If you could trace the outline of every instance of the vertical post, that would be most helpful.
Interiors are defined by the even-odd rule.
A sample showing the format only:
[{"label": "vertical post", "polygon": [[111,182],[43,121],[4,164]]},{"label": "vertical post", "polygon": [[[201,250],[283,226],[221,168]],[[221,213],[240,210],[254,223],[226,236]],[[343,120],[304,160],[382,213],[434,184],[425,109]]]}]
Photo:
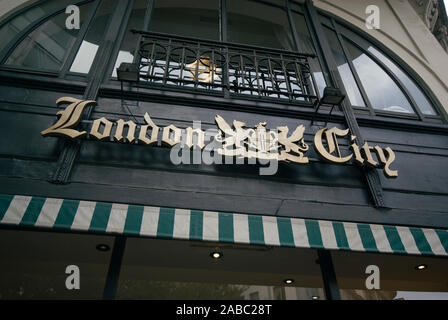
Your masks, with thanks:
[{"label": "vertical post", "polygon": [[[220,42],[227,42],[227,5],[226,0],[219,0],[219,32]],[[226,98],[230,98],[228,72],[229,60],[228,47],[224,46],[222,51],[220,52],[222,57],[224,57],[225,61],[223,61],[222,70],[222,80],[224,96]]]},{"label": "vertical post", "polygon": [[[321,26],[317,12],[311,0],[306,0],[306,8],[309,14],[311,23],[316,35],[317,40],[322,50],[324,59],[328,67],[330,79],[334,87],[339,88],[347,96],[341,77],[338,71],[336,62],[331,52],[331,50]],[[381,184],[379,176],[375,168],[366,167],[362,170],[366,179],[369,192],[374,206],[378,208],[382,208],[386,207]],[[356,143],[363,146],[364,142],[355,115],[351,107],[346,98],[341,105],[342,111],[348,127],[352,135],[356,136]]]},{"label": "vertical post", "polygon": [[119,276],[121,268],[122,262],[123,257],[126,245],[126,237],[121,235],[115,237],[113,249],[108,271],[105,285],[103,295],[103,300],[113,300],[115,299],[118,287]]},{"label": "vertical post", "polygon": [[[98,94],[102,83],[107,74],[109,64],[114,47],[115,41],[123,22],[123,17],[128,16],[133,6],[128,6],[134,2],[123,1],[119,1],[112,15],[108,26],[105,32],[105,38],[95,59],[90,73],[92,77],[84,92],[83,99],[88,100],[97,100]],[[59,157],[57,167],[50,182],[58,184],[63,184],[67,183],[74,165],[76,159],[79,153],[81,145],[81,141],[77,141],[65,140],[63,149]],[[84,119],[89,119],[94,107],[87,107],[84,115]],[[105,0],[102,0],[101,4],[105,4]],[[122,23],[115,23],[119,21]]]},{"label": "vertical post", "polygon": [[323,280],[324,284],[324,288],[327,300],[341,300],[335,272],[330,252],[326,250],[317,250],[319,263],[320,265]]}]

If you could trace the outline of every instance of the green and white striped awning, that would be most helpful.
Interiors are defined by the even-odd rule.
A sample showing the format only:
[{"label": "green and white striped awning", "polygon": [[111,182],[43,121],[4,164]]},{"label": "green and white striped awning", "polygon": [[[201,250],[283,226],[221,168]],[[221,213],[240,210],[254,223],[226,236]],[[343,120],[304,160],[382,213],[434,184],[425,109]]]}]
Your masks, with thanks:
[{"label": "green and white striped awning", "polygon": [[94,232],[174,239],[184,239],[233,243],[325,249],[339,249],[355,251],[448,256],[448,230],[386,225],[356,223],[255,215],[181,209],[87,201],[0,194],[0,224],[8,225],[28,226],[66,230]]}]

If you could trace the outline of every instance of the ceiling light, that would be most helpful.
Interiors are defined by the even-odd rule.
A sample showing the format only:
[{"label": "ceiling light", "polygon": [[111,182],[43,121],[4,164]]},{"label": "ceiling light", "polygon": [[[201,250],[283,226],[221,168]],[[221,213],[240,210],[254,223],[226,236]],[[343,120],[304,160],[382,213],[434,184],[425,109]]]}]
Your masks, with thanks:
[{"label": "ceiling light", "polygon": [[222,252],[217,251],[213,251],[215,252],[210,253],[210,256],[214,259],[219,259],[223,256]]},{"label": "ceiling light", "polygon": [[286,284],[291,284],[295,281],[292,279],[285,279],[284,282]]},{"label": "ceiling light", "polygon": [[421,265],[417,265],[415,268],[416,270],[421,271],[427,269],[427,265],[425,264],[419,264]]},{"label": "ceiling light", "polygon": [[319,300],[320,297],[318,296],[312,296],[312,300]]},{"label": "ceiling light", "polygon": [[105,244],[98,244],[96,247],[97,250],[100,251],[105,252],[110,250],[110,249],[109,245]]}]

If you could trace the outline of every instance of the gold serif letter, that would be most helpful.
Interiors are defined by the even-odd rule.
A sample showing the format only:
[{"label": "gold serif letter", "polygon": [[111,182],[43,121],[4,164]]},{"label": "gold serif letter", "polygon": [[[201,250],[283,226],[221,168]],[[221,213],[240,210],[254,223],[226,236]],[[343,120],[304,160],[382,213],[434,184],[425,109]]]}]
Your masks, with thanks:
[{"label": "gold serif letter", "polygon": [[[319,155],[325,159],[331,162],[336,163],[346,163],[352,158],[353,154],[343,157],[341,155],[337,139],[337,137],[344,137],[349,133],[349,129],[344,130],[334,127],[330,129],[324,128],[317,132],[314,138],[314,142],[315,148]],[[327,151],[323,145],[323,136],[324,132],[327,143],[328,149]],[[336,150],[337,152],[337,156],[331,154]]]},{"label": "gold serif letter", "polygon": [[58,106],[64,103],[70,103],[65,109],[56,113],[61,116],[58,121],[54,125],[47,129],[41,132],[42,136],[63,136],[74,139],[82,137],[86,135],[86,131],[80,131],[73,129],[79,124],[84,109],[90,104],[97,103],[92,100],[81,100],[70,97],[62,97],[55,102]]}]

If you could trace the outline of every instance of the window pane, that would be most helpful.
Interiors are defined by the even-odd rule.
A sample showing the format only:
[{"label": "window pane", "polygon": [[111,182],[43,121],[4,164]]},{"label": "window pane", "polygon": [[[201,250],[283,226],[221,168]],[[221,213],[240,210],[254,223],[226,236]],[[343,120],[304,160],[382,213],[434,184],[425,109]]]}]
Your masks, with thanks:
[{"label": "window pane", "polygon": [[0,51],[7,47],[11,45],[10,41],[14,39],[18,34],[31,24],[43,18],[47,15],[52,13],[59,9],[64,9],[68,5],[74,2],[71,0],[55,0],[53,1],[47,1],[24,12],[13,19],[0,29],[0,39],[2,39],[0,42]]},{"label": "window pane", "polygon": [[[50,19],[28,35],[13,52],[9,57],[6,63],[8,65],[20,66],[53,71],[57,71],[62,67],[69,50],[79,34],[79,30],[75,29],[70,30],[66,28],[66,22],[67,16],[64,12]],[[88,4],[80,7],[80,25],[82,25],[92,5]]]},{"label": "window pane", "polygon": [[336,35],[334,31],[326,27],[323,28],[330,46],[333,54],[335,58],[339,73],[342,79],[347,94],[352,106],[365,107],[365,104],[355,80],[345,56]]},{"label": "window pane", "polygon": [[[117,295],[117,299],[170,299],[189,300],[198,299],[237,300],[258,299],[262,300],[283,299],[297,299],[302,300],[325,299],[320,269],[319,265],[315,263],[317,259],[316,251],[310,249],[284,248],[271,248],[252,246],[226,245],[221,259],[214,259],[209,255],[214,248],[204,243],[187,241],[133,238],[128,237],[120,276]],[[283,281],[290,278],[295,279],[291,285],[285,285]]]},{"label": "window pane", "polygon": [[156,0],[151,20],[150,31],[165,33],[190,37],[210,39],[215,40],[219,40],[219,4],[218,0],[197,0],[193,1],[173,0]]},{"label": "window pane", "polygon": [[374,109],[406,113],[414,113],[414,112],[409,102],[401,90],[389,75],[368,56],[356,47],[347,41],[345,42],[352,59],[353,64],[371,103]]},{"label": "window pane", "polygon": [[289,50],[295,50],[292,36],[286,12],[282,9],[251,1],[243,0],[227,0],[228,36],[229,41],[243,44],[282,49]]},{"label": "window pane", "polygon": [[372,46],[369,46],[368,50],[381,60],[400,80],[410,93],[415,101],[418,107],[423,114],[430,115],[436,115],[435,111],[428,100],[423,93],[417,86],[398,66]]},{"label": "window pane", "polygon": [[98,9],[91,23],[90,23],[88,31],[78,51],[70,70],[70,71],[88,74],[92,65],[100,45],[104,37],[104,34],[109,22],[110,17],[115,8],[116,4],[114,0],[105,0]]},{"label": "window pane", "polygon": [[120,65],[121,63],[125,62],[129,63],[133,62],[134,56],[138,40],[140,36],[131,32],[132,29],[138,30],[142,30],[146,11],[148,2],[148,0],[137,0],[134,5],[127,27],[125,31],[124,37],[120,47],[119,53],[117,57],[115,65],[112,72],[112,76],[115,77],[118,75],[116,70]]},{"label": "window pane", "polygon": [[[448,300],[448,286],[446,280],[448,277],[448,259],[444,258],[435,258],[415,256],[407,256],[386,254],[363,253],[339,251],[333,251],[332,254],[337,280],[341,295],[341,299],[352,300],[413,300],[417,299]],[[379,267],[379,285],[380,289],[366,289],[366,279],[373,272],[366,273],[366,269],[370,264]],[[420,265],[426,265],[427,269],[421,271],[415,268]],[[372,281],[367,281],[370,285]]]},{"label": "window pane", "polygon": [[[304,53],[312,54],[316,54],[316,51],[314,47],[308,27],[306,23],[305,17],[301,14],[293,12],[292,14],[295,26],[299,40],[299,46],[300,50]],[[309,63],[315,79],[320,94],[322,95],[326,84],[318,58],[309,58]]]},{"label": "window pane", "polygon": [[[113,244],[113,237],[34,231],[0,230],[0,299],[102,299]],[[70,276],[66,272],[66,268],[71,265],[79,267],[80,281],[80,287],[76,290],[68,290],[66,286],[66,279]],[[111,250],[104,252],[96,249],[97,244],[104,244],[109,246]],[[73,270],[69,274],[74,275]]]}]

